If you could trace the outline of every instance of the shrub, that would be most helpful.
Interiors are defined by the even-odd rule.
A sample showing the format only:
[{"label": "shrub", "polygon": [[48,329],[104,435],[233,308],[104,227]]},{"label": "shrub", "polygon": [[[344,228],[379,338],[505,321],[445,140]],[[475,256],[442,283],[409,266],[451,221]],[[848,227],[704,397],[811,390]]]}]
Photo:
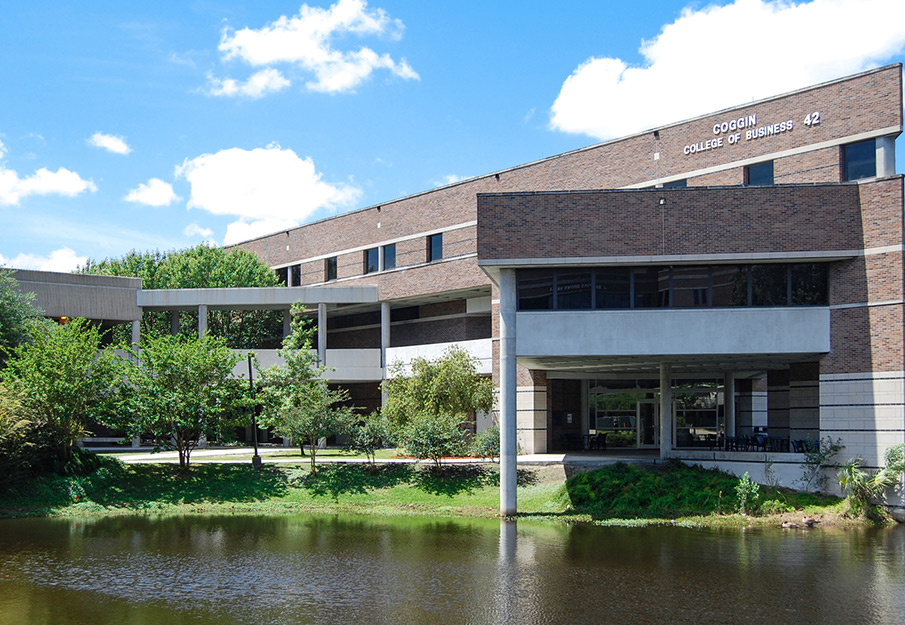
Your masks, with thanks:
[{"label": "shrub", "polygon": [[759,510],[761,514],[768,515],[772,515],[788,513],[795,511],[795,507],[787,503],[777,499],[770,499],[761,503]]},{"label": "shrub", "polygon": [[743,515],[748,513],[748,511],[756,511],[759,497],[759,484],[751,480],[749,475],[746,471],[743,476],[739,479],[735,489],[737,495],[738,505],[738,511]]},{"label": "shrub", "polygon": [[377,411],[368,415],[352,426],[349,432],[349,440],[347,448],[353,451],[365,454],[371,463],[375,463],[375,450],[393,445],[395,437],[392,426],[386,417]]},{"label": "shrub", "polygon": [[495,424],[476,434],[472,444],[471,449],[474,456],[484,459],[488,458],[492,460],[500,455],[500,431],[498,426]]},{"label": "shrub", "polygon": [[461,429],[459,418],[451,415],[426,413],[422,412],[415,415],[405,426],[402,433],[402,443],[409,454],[419,459],[432,459],[438,467],[443,457],[458,456],[463,454],[467,447],[465,437],[465,432]]},{"label": "shrub", "polygon": [[874,502],[884,494],[886,490],[896,486],[905,472],[905,444],[898,444],[887,449],[885,455],[886,466],[880,469],[873,474],[869,474],[861,468],[863,463],[862,458],[856,458],[843,465],[839,479],[840,486],[848,493],[847,499],[850,511],[857,516],[865,516],[871,520],[880,521],[884,519],[886,515]]}]

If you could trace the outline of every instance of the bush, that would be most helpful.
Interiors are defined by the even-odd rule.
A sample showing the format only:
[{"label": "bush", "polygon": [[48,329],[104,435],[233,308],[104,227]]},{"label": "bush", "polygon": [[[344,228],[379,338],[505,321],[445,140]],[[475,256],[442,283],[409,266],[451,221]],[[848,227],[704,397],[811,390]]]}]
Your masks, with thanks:
[{"label": "bush", "polygon": [[22,404],[17,394],[6,386],[0,385],[0,492],[30,473],[34,451],[34,446],[28,439],[28,435],[31,428],[31,422],[25,418]]},{"label": "bush", "polygon": [[483,459],[488,458],[492,459],[500,456],[500,431],[498,426],[494,424],[476,435],[472,443],[471,449],[471,453],[475,456]]},{"label": "bush", "polygon": [[363,420],[352,426],[349,432],[349,441],[347,448],[353,451],[365,454],[374,465],[376,449],[392,446],[395,438],[392,426],[386,418],[377,411],[366,416]]},{"label": "bush", "polygon": [[436,415],[428,413],[420,413],[409,420],[402,433],[402,443],[409,454],[419,459],[432,459],[438,467],[443,457],[458,456],[462,455],[467,448],[465,433],[461,428],[459,419],[453,416],[444,414]]},{"label": "bush", "polygon": [[607,441],[607,445],[611,447],[635,447],[637,443],[636,435],[635,432],[619,431],[608,432]]},{"label": "bush", "polygon": [[735,489],[737,495],[738,505],[738,511],[743,515],[757,510],[759,497],[759,491],[760,487],[758,483],[751,480],[749,475],[746,471],[743,476],[739,479]]},{"label": "bush", "polygon": [[840,486],[848,493],[847,499],[851,513],[857,516],[864,516],[874,521],[883,521],[886,517],[885,511],[873,502],[882,497],[887,490],[898,485],[905,470],[905,444],[898,444],[887,449],[885,455],[886,466],[880,469],[875,474],[869,474],[862,469],[862,458],[856,458],[843,465],[839,479]]},{"label": "bush", "polygon": [[777,499],[771,499],[762,502],[759,508],[759,512],[764,515],[774,515],[795,512],[795,507],[787,503]]}]

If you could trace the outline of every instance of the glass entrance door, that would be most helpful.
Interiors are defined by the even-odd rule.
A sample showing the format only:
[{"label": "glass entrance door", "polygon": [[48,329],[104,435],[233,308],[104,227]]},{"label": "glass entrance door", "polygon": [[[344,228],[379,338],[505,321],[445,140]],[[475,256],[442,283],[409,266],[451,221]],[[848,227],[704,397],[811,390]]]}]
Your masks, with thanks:
[{"label": "glass entrance door", "polygon": [[659,446],[659,401],[654,399],[639,399],[636,405],[638,430],[638,447],[655,447]]}]

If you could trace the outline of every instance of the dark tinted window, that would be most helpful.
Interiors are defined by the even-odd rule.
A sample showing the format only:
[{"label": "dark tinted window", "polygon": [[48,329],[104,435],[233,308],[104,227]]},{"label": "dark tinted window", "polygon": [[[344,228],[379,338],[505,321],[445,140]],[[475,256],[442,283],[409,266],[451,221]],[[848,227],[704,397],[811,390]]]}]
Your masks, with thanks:
[{"label": "dark tinted window", "polygon": [[285,286],[287,285],[288,273],[288,267],[283,267],[275,270],[275,272],[280,283]]},{"label": "dark tinted window", "polygon": [[750,165],[746,169],[746,184],[750,186],[769,186],[774,184],[774,165],[772,161]]},{"label": "dark tinted window", "polygon": [[384,253],[384,270],[394,269],[396,266],[396,244],[391,244],[383,247]]},{"label": "dark tinted window", "polygon": [[669,306],[669,268],[662,268],[652,267],[650,268],[635,268],[634,273],[634,308],[656,308]]},{"label": "dark tinted window", "polygon": [[605,267],[597,270],[595,278],[595,287],[596,307],[602,309],[631,308],[631,269],[623,267]]},{"label": "dark tinted window", "polygon": [[752,306],[788,306],[788,284],[787,279],[788,269],[786,265],[780,264],[772,264],[768,265],[752,265],[751,271]]},{"label": "dark tinted window", "polygon": [[709,287],[710,283],[709,266],[690,266],[686,267],[674,267],[672,271],[673,307],[705,307],[710,305],[709,296]]},{"label": "dark tinted window", "polygon": [[591,272],[579,270],[558,270],[556,284],[557,304],[557,309],[591,309]]},{"label": "dark tinted window", "polygon": [[815,263],[811,264],[800,264],[792,265],[791,275],[792,285],[792,305],[812,305],[823,306],[828,305],[828,269],[826,263]]},{"label": "dark tinted window", "polygon": [[856,180],[864,178],[876,176],[876,151],[875,140],[871,140],[850,144],[843,146],[843,179],[846,181]]},{"label": "dark tinted window", "polygon": [[442,233],[429,236],[428,238],[427,259],[429,263],[443,258],[443,252]]},{"label": "dark tinted window", "polygon": [[291,284],[294,286],[301,286],[301,265],[295,265],[290,268]]},{"label": "dark tinted window", "polygon": [[717,307],[748,306],[748,266],[714,266],[712,270],[712,306]]},{"label": "dark tinted window", "polygon": [[365,274],[376,272],[379,270],[379,252],[377,248],[372,248],[364,251],[364,272]]},{"label": "dark tinted window", "polygon": [[663,184],[662,188],[687,188],[687,180],[683,179],[666,183]]},{"label": "dark tinted window", "polygon": [[553,292],[554,270],[521,270],[518,274],[518,309],[523,310],[545,310],[553,308]]},{"label": "dark tinted window", "polygon": [[325,281],[329,281],[337,279],[337,257],[331,257],[326,259],[325,260],[324,270],[325,272]]}]

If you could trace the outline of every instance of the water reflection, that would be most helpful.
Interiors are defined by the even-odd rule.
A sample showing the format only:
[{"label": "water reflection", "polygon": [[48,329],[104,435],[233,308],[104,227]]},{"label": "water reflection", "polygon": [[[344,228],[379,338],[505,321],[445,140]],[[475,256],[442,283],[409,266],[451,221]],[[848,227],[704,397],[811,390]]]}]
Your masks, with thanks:
[{"label": "water reflection", "polygon": [[905,618],[905,528],[883,531],[710,531],[669,528],[628,529],[480,520],[372,519],[357,517],[195,517],[158,519],[127,517],[92,520],[25,520],[0,522],[0,624],[126,623],[148,625],[192,623],[620,623],[902,623]]}]

